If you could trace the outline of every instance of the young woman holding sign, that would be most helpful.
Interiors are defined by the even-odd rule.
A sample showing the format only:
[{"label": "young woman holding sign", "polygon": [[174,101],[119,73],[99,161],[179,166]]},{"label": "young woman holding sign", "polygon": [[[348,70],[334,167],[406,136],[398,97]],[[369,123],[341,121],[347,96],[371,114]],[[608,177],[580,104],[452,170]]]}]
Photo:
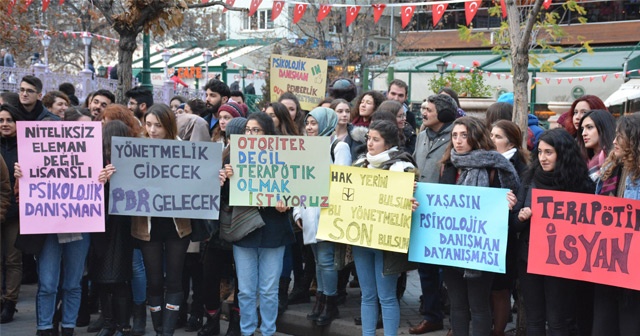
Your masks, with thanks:
[{"label": "young woman holding sign", "polygon": [[[612,154],[616,159],[611,167],[605,163],[603,170],[604,189],[600,186],[599,190],[609,191],[610,195],[636,200],[640,200],[640,115],[634,114],[620,117],[612,150]],[[640,335],[640,291],[598,284],[595,286],[594,307],[593,335],[609,335],[613,336],[634,335]],[[616,161],[621,167],[616,171]]]},{"label": "young woman holding sign", "polygon": [[[472,117],[462,117],[454,120],[451,135],[451,142],[442,159],[443,167],[440,178],[440,183],[470,186],[504,188],[512,190],[517,190],[519,186],[519,179],[514,167],[505,157],[496,151],[488,129],[480,119]],[[446,284],[451,304],[451,324],[454,335],[459,336],[470,335],[469,328],[471,322],[473,335],[484,336],[490,334],[492,323],[490,301],[491,289],[494,277],[494,273],[446,266],[443,269],[443,279]],[[516,199],[513,193],[509,192],[507,196],[510,208],[515,205]]]},{"label": "young woman holding sign", "polygon": [[[138,239],[142,253],[147,277],[147,297],[152,319],[154,330],[163,335],[173,335],[183,297],[181,278],[185,257],[190,240],[191,226],[189,219],[156,217],[132,217],[132,235]],[[153,139],[162,139],[173,140],[177,138],[177,127],[175,115],[169,106],[162,104],[154,104],[145,114],[143,119],[146,136]]]},{"label": "young woman holding sign", "polygon": [[[362,332],[363,336],[372,336],[376,334],[376,329],[378,313],[378,300],[381,305],[385,336],[397,335],[400,318],[399,302],[396,296],[396,287],[398,278],[401,272],[407,271],[410,267],[408,263],[406,254],[390,252],[366,247],[354,246],[352,250],[362,294],[361,308]],[[354,166],[372,169],[381,169],[400,172],[414,172],[417,166],[411,155],[398,149],[399,141],[399,129],[395,123],[384,120],[371,122],[367,137],[367,154],[355,162]],[[417,202],[413,201],[412,211],[417,207]]]},{"label": "young woman holding sign", "polygon": [[[280,200],[275,207],[259,207],[258,210],[261,218],[265,225],[255,230],[239,240],[233,243],[233,253],[235,261],[239,288],[238,299],[241,313],[240,324],[242,335],[252,335],[257,329],[259,320],[256,309],[259,295],[261,321],[260,330],[262,335],[271,336],[276,332],[276,320],[278,313],[278,298],[279,280],[282,270],[285,245],[295,242],[289,215],[290,209]],[[245,135],[275,135],[275,128],[272,120],[266,113],[253,113],[248,116],[245,131]],[[228,180],[234,173],[233,167],[228,163],[221,172],[221,183],[229,184]],[[226,189],[226,184],[222,190]]]},{"label": "young woman holding sign", "polygon": [[[320,326],[329,325],[339,314],[337,306],[337,289],[338,273],[334,266],[334,242],[316,240],[320,213],[320,207],[296,207],[293,212],[296,223],[302,230],[304,245],[310,245],[315,257],[317,286],[316,302],[312,312],[307,315],[307,319],[313,321]],[[332,136],[338,121],[338,117],[332,109],[323,107],[316,107],[306,116],[306,136]],[[334,139],[336,143],[330,147],[334,151],[331,153],[332,163],[338,165],[350,166],[352,161],[349,146],[344,142]]]},{"label": "young woman holding sign", "polygon": [[521,293],[523,297],[527,320],[527,335],[531,336],[546,335],[547,326],[551,335],[570,335],[570,330],[575,319],[575,306],[577,281],[550,276],[527,273],[527,266],[532,209],[531,192],[532,188],[594,194],[595,186],[589,175],[586,163],[574,138],[564,129],[559,128],[546,131],[541,135],[538,145],[534,150],[535,154],[518,192],[518,202],[512,213],[512,219],[510,223],[520,234],[519,239],[519,253],[518,267]]}]

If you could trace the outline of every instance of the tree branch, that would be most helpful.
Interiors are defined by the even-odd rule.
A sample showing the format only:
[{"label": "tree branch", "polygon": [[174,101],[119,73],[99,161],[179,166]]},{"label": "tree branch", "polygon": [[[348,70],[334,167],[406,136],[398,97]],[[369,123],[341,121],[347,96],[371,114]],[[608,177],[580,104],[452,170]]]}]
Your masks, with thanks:
[{"label": "tree branch", "polygon": [[212,2],[202,3],[191,4],[187,5],[188,9],[201,8],[205,8],[215,6],[221,6],[228,10],[233,11],[245,11],[249,12],[247,8],[240,8],[231,6],[226,3],[222,1],[216,1]]}]

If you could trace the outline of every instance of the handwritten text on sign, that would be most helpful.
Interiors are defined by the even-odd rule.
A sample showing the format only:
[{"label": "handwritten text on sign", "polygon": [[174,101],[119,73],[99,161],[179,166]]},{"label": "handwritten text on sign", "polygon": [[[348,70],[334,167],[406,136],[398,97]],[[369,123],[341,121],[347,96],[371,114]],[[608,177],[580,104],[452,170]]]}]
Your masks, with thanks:
[{"label": "handwritten text on sign", "polygon": [[117,171],[111,178],[109,208],[109,214],[165,217],[218,219],[220,189],[218,174],[221,167],[221,144],[217,143],[114,137],[112,141],[111,160]]},{"label": "handwritten text on sign", "polygon": [[322,60],[280,55],[273,54],[271,58],[270,87],[271,97],[277,97],[281,95],[285,92],[293,92],[299,100],[302,108],[306,110],[312,110],[325,97],[328,61]]},{"label": "handwritten text on sign", "polygon": [[503,189],[427,183],[418,183],[415,196],[420,205],[413,216],[409,254],[409,261],[460,267],[485,271],[504,273],[508,227],[508,205],[506,197],[507,190]]},{"label": "handwritten text on sign", "polygon": [[230,205],[260,206],[275,206],[280,199],[287,206],[324,207],[328,206],[330,151],[329,137],[271,136],[259,136],[231,135],[231,143],[230,162],[234,169],[234,174],[230,180]]},{"label": "handwritten text on sign", "polygon": [[533,189],[532,194],[532,205],[531,234],[529,251],[528,272],[587,281],[632,289],[640,291],[640,265],[628,257],[640,255],[640,241],[637,236],[640,231],[640,201],[611,197]]},{"label": "handwritten text on sign", "polygon": [[20,163],[23,177],[20,181],[21,186],[20,201],[20,225],[22,234],[86,232],[104,232],[104,186],[98,180],[98,175],[102,167],[102,130],[100,122],[80,122],[40,121],[38,122],[17,122],[18,150],[20,154]]},{"label": "handwritten text on sign", "polygon": [[406,253],[409,243],[414,173],[394,172],[383,170],[331,165],[331,177],[329,207],[321,210],[319,226],[317,234],[318,239],[391,251]]}]

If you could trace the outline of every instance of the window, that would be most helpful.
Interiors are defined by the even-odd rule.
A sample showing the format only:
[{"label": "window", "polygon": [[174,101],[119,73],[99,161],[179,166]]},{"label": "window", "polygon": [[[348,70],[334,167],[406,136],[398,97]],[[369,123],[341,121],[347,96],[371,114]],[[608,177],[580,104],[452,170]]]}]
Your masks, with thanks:
[{"label": "window", "polygon": [[243,27],[244,30],[260,30],[273,29],[274,27],[273,21],[271,19],[272,13],[271,15],[271,10],[258,10],[252,17],[248,17],[248,14],[245,14],[244,22]]}]

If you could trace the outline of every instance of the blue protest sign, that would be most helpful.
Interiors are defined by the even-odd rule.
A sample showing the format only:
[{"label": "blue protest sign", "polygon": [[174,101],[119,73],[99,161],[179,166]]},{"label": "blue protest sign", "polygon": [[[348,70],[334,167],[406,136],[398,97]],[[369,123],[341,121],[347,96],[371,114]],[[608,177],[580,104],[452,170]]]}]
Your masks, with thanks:
[{"label": "blue protest sign", "polygon": [[413,215],[409,248],[409,261],[436,264],[500,273],[505,273],[505,264],[508,229],[508,204],[506,196],[507,189],[424,183],[418,183],[414,196],[420,204]]},{"label": "blue protest sign", "polygon": [[222,144],[218,143],[119,137],[112,137],[111,161],[117,172],[112,176],[110,185],[109,214],[122,215],[187,218],[218,219],[220,187],[218,173],[222,164],[221,152]]}]

